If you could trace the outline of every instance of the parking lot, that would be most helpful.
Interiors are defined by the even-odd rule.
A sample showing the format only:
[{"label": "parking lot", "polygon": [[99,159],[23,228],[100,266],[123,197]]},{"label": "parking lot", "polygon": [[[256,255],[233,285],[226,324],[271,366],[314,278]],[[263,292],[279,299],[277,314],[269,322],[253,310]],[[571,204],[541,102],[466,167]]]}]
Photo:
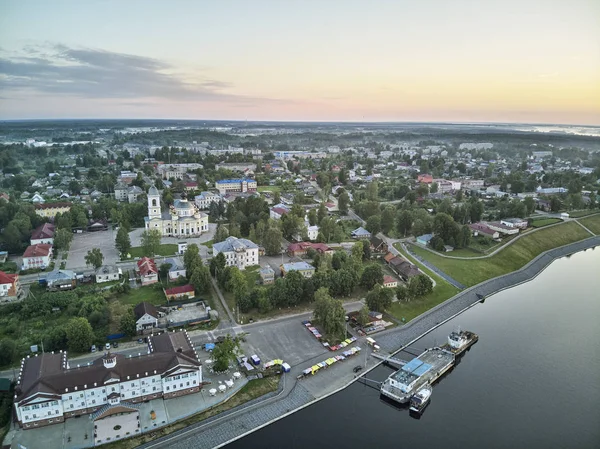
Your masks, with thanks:
[{"label": "parking lot", "polygon": [[113,264],[119,260],[119,256],[114,241],[114,232],[110,230],[106,231],[87,232],[80,234],[74,234],[69,253],[66,265],[66,269],[74,269],[81,268],[86,266],[85,257],[88,251],[94,248],[99,248],[104,256],[104,264]]}]

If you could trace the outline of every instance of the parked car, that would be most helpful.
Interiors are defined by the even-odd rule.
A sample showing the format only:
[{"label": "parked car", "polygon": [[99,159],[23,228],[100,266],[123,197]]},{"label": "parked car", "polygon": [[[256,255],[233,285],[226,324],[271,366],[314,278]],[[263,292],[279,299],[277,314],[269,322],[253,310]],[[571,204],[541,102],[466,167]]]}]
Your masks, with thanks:
[{"label": "parked car", "polygon": [[144,343],[144,339],[142,338],[140,338],[136,341],[140,344],[143,344]]},{"label": "parked car", "polygon": [[105,345],[105,349],[108,350],[112,349],[111,348],[110,342],[109,344],[108,341]]},{"label": "parked car", "polygon": [[117,348],[119,347],[118,342],[116,342],[116,341],[112,343],[113,348]]},{"label": "parked car", "polygon": [[96,345],[92,345],[91,350],[92,353],[97,351]]}]

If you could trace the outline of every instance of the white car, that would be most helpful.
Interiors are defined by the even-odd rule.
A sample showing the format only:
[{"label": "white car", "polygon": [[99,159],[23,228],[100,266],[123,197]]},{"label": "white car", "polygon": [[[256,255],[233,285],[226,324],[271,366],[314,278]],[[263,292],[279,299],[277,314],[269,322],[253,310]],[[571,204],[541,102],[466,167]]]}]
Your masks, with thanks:
[{"label": "white car", "polygon": [[96,349],[96,345],[92,345],[91,350],[92,354],[94,352],[96,352],[97,348]]},{"label": "white car", "polygon": [[112,349],[111,348],[110,342],[109,344],[108,341],[105,345],[105,349],[108,350]]}]

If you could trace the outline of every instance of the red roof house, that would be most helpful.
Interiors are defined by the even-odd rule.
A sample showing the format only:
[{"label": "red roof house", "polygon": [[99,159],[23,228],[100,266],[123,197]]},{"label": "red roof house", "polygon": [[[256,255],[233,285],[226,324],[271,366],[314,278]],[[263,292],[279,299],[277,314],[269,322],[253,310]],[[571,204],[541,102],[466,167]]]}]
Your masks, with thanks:
[{"label": "red roof house", "polygon": [[195,291],[193,286],[188,284],[188,285],[174,287],[165,290],[165,294],[168,301],[175,300],[183,298],[191,298],[195,297]]},{"label": "red roof house", "polygon": [[0,271],[0,301],[7,299],[13,299],[17,298],[21,290],[19,280],[19,274],[10,274]]},{"label": "red roof house", "polygon": [[433,178],[431,174],[421,174],[417,176],[417,181],[421,183],[429,184],[433,183]]},{"label": "red roof house", "polygon": [[43,269],[50,265],[50,259],[52,256],[52,244],[36,244],[34,245],[30,245],[25,251],[22,258],[22,270],[33,269]]},{"label": "red roof house", "polygon": [[31,245],[40,244],[44,243],[45,244],[53,244],[53,239],[55,232],[55,226],[50,223],[45,223],[40,226],[34,230],[31,236]]},{"label": "red roof house", "polygon": [[383,286],[387,288],[394,288],[398,286],[398,281],[394,277],[387,275],[384,276]]},{"label": "red roof house", "polygon": [[137,263],[137,270],[139,273],[142,285],[147,285],[152,284],[158,282],[158,271],[154,260],[147,257],[142,257]]},{"label": "red roof house", "polygon": [[305,255],[307,251],[311,248],[322,254],[325,253],[331,254],[334,251],[327,245],[322,243],[300,242],[298,243],[290,244],[287,249],[287,253],[291,256],[300,256]]}]

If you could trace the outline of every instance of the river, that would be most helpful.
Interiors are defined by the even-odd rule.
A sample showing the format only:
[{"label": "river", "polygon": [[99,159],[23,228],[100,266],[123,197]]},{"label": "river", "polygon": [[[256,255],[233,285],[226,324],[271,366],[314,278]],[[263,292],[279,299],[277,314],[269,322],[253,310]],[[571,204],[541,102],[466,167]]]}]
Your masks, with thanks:
[{"label": "river", "polygon": [[[413,419],[406,409],[395,408],[382,400],[377,390],[357,383],[334,395],[228,445],[226,449],[267,448],[433,448],[456,449],[505,448],[600,448],[600,247],[554,261],[548,268],[532,281],[494,295],[417,341],[411,348],[414,352],[444,342],[448,333],[458,326],[479,333],[480,339],[453,370],[434,386],[432,401],[420,419]],[[384,366],[367,374],[370,379],[382,380],[394,371]],[[400,353],[399,358],[410,359],[410,354]]]}]

